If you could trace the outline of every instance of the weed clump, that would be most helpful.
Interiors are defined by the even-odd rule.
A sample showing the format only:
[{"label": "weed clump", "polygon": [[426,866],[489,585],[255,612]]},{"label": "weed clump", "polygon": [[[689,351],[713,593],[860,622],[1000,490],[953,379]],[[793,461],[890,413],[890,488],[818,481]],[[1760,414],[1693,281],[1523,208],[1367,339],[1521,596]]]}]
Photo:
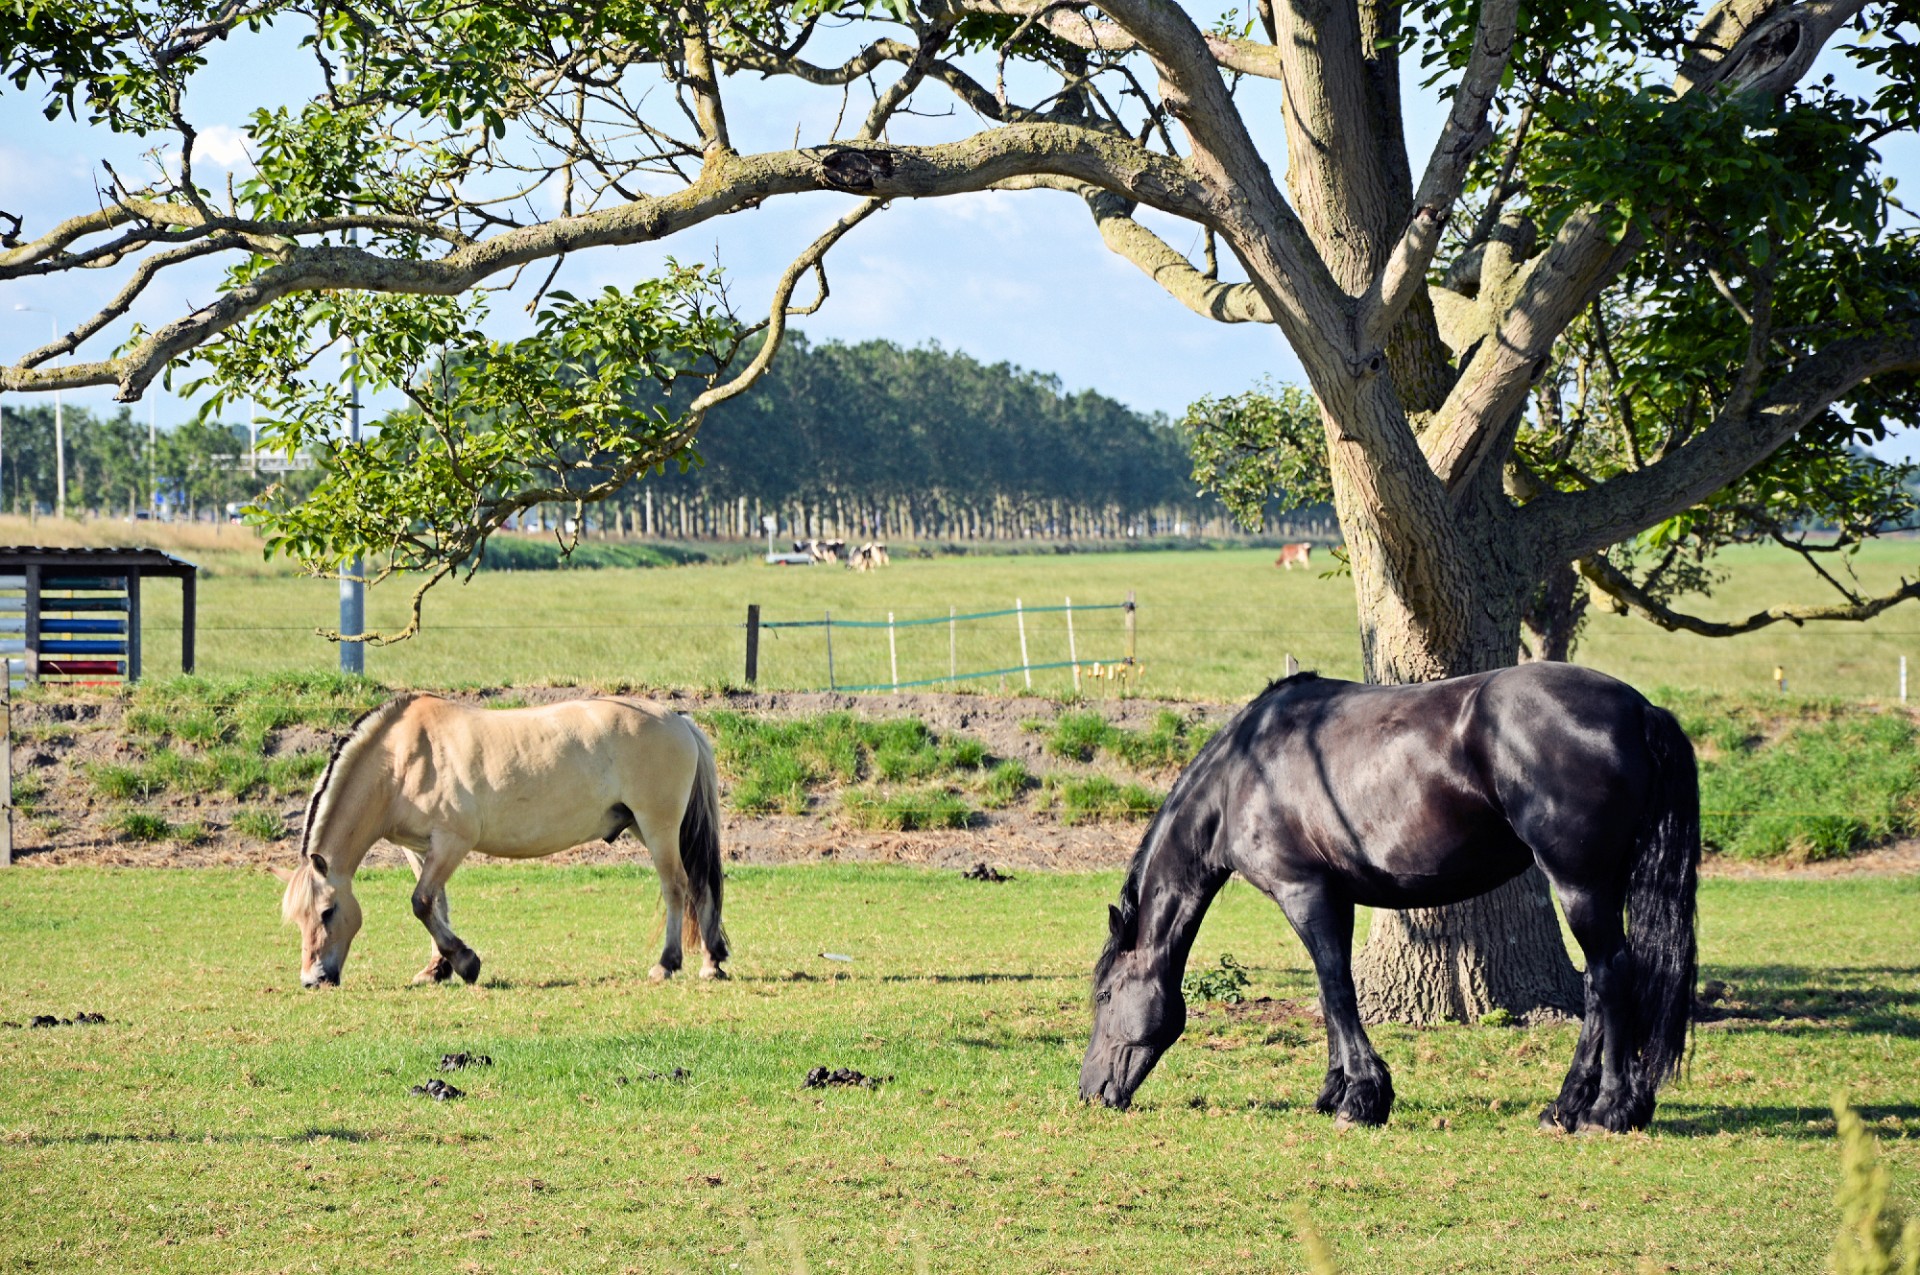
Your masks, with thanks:
[{"label": "weed clump", "polygon": [[1244,990],[1250,981],[1244,969],[1230,953],[1223,953],[1216,968],[1188,972],[1183,978],[1181,986],[1182,994],[1188,1001],[1213,1001],[1237,1005],[1245,1000]]}]

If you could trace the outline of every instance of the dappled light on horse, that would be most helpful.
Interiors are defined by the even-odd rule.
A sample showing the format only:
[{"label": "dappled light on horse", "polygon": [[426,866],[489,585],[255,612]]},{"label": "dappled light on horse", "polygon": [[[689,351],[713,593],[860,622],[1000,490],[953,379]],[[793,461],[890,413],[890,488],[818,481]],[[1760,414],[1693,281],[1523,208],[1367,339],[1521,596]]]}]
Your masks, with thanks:
[{"label": "dappled light on horse", "polygon": [[1576,666],[1545,663],[1412,686],[1366,686],[1302,674],[1273,684],[1216,736],[1180,776],[1134,857],[1095,972],[1094,1023],[1081,1074],[1081,1097],[1124,1108],[1186,1023],[1181,981],[1204,912],[1234,871],[1277,901],[1314,961],[1328,1033],[1329,1065],[1317,1107],[1347,1123],[1384,1124],[1395,1099],[1390,1073],[1369,1041],[1359,1014],[1350,964],[1355,907],[1432,908],[1487,892],[1538,863],[1552,883],[1587,962],[1585,1014],[1571,1069],[1542,1122],[1565,1129],[1632,1130],[1650,1123],[1657,1089],[1682,1061],[1695,977],[1695,887],[1700,845],[1697,775],[1691,746],[1674,718],[1621,682]]},{"label": "dappled light on horse", "polygon": [[352,881],[367,852],[382,837],[401,847],[414,873],[413,911],[433,939],[433,955],[414,981],[478,980],[482,961],[450,927],[446,881],[470,852],[509,858],[537,858],[633,829],[653,857],[669,919],[662,953],[650,976],[662,980],[681,968],[684,948],[704,949],[701,977],[725,977],[718,784],[711,744],[691,720],[649,701],[609,697],[512,710],[473,709],[432,695],[401,696],[360,719],[336,749],[309,802],[300,863],[286,871],[281,913],[302,932],[301,979],[305,986],[337,985],[362,917]]}]

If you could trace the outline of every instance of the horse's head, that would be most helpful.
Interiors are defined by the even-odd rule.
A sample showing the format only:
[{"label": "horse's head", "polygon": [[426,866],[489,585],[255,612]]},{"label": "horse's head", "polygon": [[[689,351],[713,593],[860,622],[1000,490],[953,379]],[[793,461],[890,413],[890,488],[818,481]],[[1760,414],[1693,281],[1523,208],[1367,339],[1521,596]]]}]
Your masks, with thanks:
[{"label": "horse's head", "polygon": [[350,945],[362,924],[362,912],[348,882],[336,885],[328,879],[326,860],[319,854],[307,854],[300,866],[285,874],[286,887],[282,902],[283,919],[300,929],[302,943],[301,982],[307,988],[339,984]]},{"label": "horse's head", "polygon": [[1112,937],[1096,971],[1093,1030],[1081,1071],[1080,1094],[1084,1101],[1097,1099],[1109,1107],[1125,1109],[1162,1054],[1178,1039],[1186,1023],[1186,1008],[1172,960],[1163,952],[1132,948],[1134,921],[1116,908],[1110,910]]}]

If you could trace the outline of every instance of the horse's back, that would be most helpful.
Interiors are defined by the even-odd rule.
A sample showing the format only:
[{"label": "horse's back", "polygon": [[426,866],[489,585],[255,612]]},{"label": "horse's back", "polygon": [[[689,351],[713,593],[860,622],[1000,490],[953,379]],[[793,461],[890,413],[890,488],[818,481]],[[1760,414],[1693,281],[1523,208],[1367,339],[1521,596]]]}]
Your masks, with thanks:
[{"label": "horse's back", "polygon": [[1309,677],[1278,684],[1231,727],[1227,763],[1242,767],[1227,784],[1246,809],[1222,824],[1276,875],[1332,873],[1349,880],[1359,901],[1384,906],[1423,906],[1478,894],[1525,870],[1538,841],[1562,828],[1594,828],[1610,802],[1635,804],[1644,781],[1644,755],[1628,745],[1642,736],[1646,701],[1623,682],[1572,665],[1531,665],[1409,686],[1376,686]]},{"label": "horse's back", "polygon": [[627,819],[678,820],[697,771],[700,750],[686,722],[666,707],[640,699],[606,697],[495,711],[438,699],[423,699],[409,706],[392,731],[390,748],[405,805],[417,822],[459,826],[482,852],[498,854],[541,854],[609,836]]}]

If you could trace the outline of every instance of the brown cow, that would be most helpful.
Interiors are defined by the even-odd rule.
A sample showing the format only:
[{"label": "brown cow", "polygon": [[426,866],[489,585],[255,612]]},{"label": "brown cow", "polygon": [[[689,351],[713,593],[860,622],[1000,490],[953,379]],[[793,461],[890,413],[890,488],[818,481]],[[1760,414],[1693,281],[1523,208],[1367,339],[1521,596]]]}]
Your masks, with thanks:
[{"label": "brown cow", "polygon": [[1311,542],[1306,542],[1282,545],[1275,563],[1277,567],[1289,570],[1296,565],[1310,569]]}]

